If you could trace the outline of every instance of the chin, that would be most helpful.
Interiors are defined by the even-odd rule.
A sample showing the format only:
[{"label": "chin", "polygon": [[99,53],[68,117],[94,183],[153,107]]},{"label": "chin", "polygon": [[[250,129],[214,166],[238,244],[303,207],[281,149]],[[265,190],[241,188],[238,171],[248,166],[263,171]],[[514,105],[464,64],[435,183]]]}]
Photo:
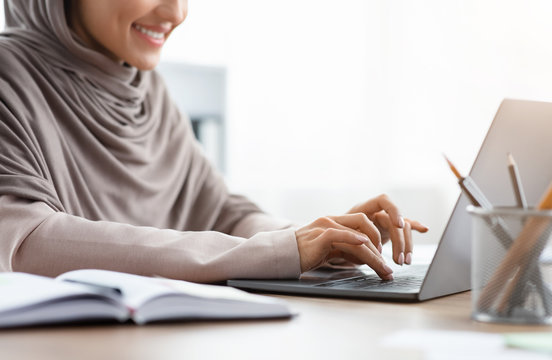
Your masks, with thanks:
[{"label": "chin", "polygon": [[137,58],[135,58],[125,61],[132,66],[137,68],[137,69],[145,71],[152,70],[157,66],[160,60],[160,58],[157,54],[157,56],[152,56]]}]

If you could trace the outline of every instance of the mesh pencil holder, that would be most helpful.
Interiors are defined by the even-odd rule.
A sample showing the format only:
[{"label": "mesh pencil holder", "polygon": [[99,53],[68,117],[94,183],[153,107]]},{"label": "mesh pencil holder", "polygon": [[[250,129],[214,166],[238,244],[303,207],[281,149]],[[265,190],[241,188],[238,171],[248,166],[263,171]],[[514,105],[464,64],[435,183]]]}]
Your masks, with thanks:
[{"label": "mesh pencil holder", "polygon": [[552,211],[514,208],[501,208],[485,209],[469,205],[468,210],[472,218],[472,260],[471,275],[472,297],[472,318],[486,322],[501,322],[523,324],[552,324]]}]

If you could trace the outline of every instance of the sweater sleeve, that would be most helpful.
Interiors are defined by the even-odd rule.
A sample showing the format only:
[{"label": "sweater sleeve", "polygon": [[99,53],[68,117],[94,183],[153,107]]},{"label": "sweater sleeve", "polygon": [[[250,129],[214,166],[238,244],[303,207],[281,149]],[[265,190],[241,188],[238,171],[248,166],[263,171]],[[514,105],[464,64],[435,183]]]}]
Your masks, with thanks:
[{"label": "sweater sleeve", "polygon": [[297,278],[300,273],[300,263],[294,230],[283,225],[283,230],[256,232],[261,227],[278,227],[279,223],[270,223],[263,215],[253,214],[243,219],[236,227],[232,235],[211,231],[186,232],[137,226],[105,221],[93,221],[54,210],[44,203],[5,195],[0,197],[0,226],[2,237],[0,244],[0,271],[20,271],[50,276],[56,276],[67,271],[83,268],[97,268],[132,273],[149,276],[155,275],[198,282],[213,282],[234,278]]},{"label": "sweater sleeve", "polygon": [[297,226],[288,220],[275,217],[262,212],[255,212],[246,216],[240,221],[236,225],[231,231],[231,235],[248,238],[251,237],[260,232],[273,231],[296,228]]}]

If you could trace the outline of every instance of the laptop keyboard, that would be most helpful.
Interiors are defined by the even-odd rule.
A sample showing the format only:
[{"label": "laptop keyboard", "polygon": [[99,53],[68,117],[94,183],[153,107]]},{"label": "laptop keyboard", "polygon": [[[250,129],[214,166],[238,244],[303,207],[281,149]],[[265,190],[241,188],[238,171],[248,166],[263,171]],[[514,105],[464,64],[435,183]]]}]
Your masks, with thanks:
[{"label": "laptop keyboard", "polygon": [[410,271],[401,271],[400,273],[394,274],[394,280],[382,280],[376,275],[369,275],[361,276],[338,280],[331,281],[316,285],[316,287],[351,289],[365,289],[369,290],[380,289],[384,289],[390,291],[406,292],[418,290],[421,286],[424,279],[427,266],[418,267],[412,266]]}]

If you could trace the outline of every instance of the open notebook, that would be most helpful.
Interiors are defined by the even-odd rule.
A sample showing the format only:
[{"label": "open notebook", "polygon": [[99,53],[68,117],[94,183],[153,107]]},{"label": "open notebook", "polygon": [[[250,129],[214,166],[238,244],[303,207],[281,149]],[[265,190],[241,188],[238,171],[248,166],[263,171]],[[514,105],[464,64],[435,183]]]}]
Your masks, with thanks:
[{"label": "open notebook", "polygon": [[130,320],[138,324],[161,321],[279,318],[293,315],[285,303],[276,299],[254,295],[228,287],[198,284],[162,278],[153,278],[102,270],[77,270],[60,275],[55,279],[23,273],[0,273],[0,328],[71,322],[104,321],[126,322]]}]

